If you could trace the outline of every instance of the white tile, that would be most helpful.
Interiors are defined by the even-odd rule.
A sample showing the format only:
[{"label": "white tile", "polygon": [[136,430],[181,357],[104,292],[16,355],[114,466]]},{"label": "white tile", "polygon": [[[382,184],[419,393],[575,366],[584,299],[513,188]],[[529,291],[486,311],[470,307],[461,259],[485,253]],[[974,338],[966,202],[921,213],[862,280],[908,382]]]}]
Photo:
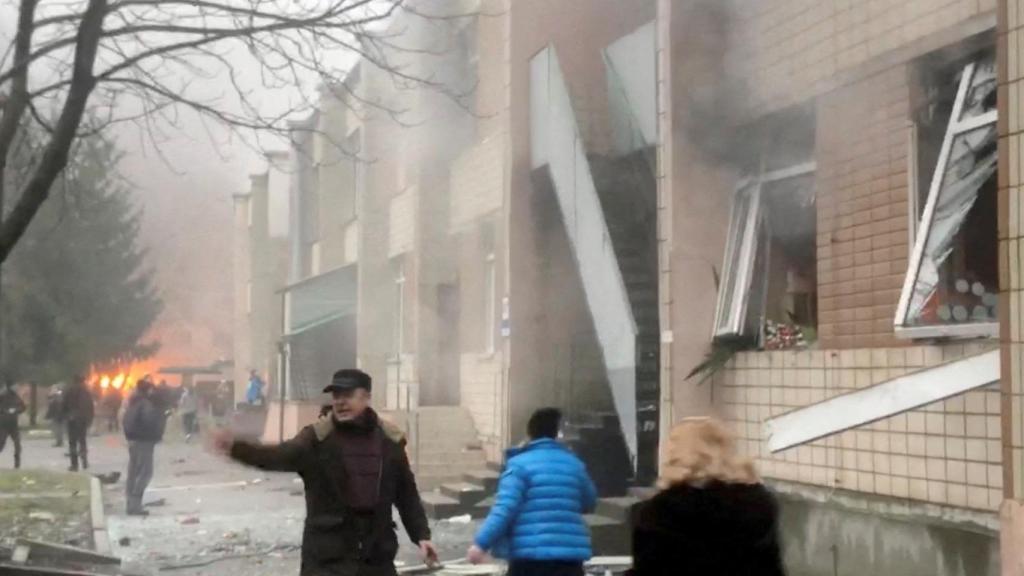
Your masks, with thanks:
[{"label": "white tile", "polygon": [[[1019,203],[1019,188],[1012,188],[1007,191],[1008,203],[1008,224],[1007,231],[1010,238],[1016,238],[1020,236],[1019,231],[1020,208]],[[1017,99],[1011,98],[1011,103]]]},{"label": "white tile", "polygon": [[[1019,121],[1019,115],[1020,103],[1018,99],[1019,89],[1019,83],[1013,82],[1009,85],[1008,94],[1009,101],[1008,104],[1008,123],[1010,132],[1015,133],[1019,131],[1020,122]],[[1011,38],[1015,36],[1011,34]]]}]

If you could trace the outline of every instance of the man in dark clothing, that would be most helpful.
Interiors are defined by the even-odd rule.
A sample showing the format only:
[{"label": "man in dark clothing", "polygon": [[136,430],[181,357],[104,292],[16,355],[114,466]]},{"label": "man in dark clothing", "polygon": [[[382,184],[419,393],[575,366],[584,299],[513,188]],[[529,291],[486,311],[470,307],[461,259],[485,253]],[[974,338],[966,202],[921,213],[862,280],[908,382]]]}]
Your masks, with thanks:
[{"label": "man in dark clothing", "polygon": [[63,419],[66,423],[71,464],[69,468],[70,471],[78,471],[80,458],[82,469],[88,469],[88,455],[87,438],[95,413],[94,399],[82,376],[76,376],[71,384],[65,392],[61,407]]},{"label": "man in dark clothing", "polygon": [[51,386],[47,397],[48,401],[45,418],[50,421],[51,431],[54,437],[54,447],[62,447],[64,443],[65,429],[65,423],[63,420],[63,392],[62,385],[58,385]]},{"label": "man in dark clothing", "polygon": [[155,445],[161,441],[164,433],[166,417],[165,411],[166,407],[152,382],[147,379],[142,379],[138,383],[134,392],[129,399],[122,426],[129,446],[129,462],[126,485],[126,515],[141,516],[149,515],[142,505],[145,490],[152,477]]},{"label": "man in dark clothing", "polygon": [[437,564],[437,554],[405,449],[405,437],[398,428],[380,419],[370,406],[371,377],[360,370],[338,370],[324,391],[333,397],[331,414],[302,429],[295,438],[273,447],[237,440],[228,430],[214,434],[214,446],[237,461],[267,470],[297,472],[304,481],[307,512],[303,536],[301,576],[392,576],[396,574],[394,564],[398,543],[392,520],[392,506],[397,507],[406,530],[428,564]]},{"label": "man in dark clothing", "polygon": [[4,448],[8,437],[11,438],[14,448],[14,469],[20,468],[22,450],[18,420],[19,415],[26,411],[26,405],[13,388],[13,382],[5,382],[3,388],[0,392],[0,453]]}]

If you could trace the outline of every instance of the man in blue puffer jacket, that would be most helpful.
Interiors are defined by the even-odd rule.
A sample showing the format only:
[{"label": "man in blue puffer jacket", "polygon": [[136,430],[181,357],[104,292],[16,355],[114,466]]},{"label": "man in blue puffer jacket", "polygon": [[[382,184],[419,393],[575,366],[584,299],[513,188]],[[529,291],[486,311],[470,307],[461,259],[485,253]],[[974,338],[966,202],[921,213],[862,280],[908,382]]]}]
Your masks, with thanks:
[{"label": "man in blue puffer jacket", "polygon": [[596,505],[597,493],[583,463],[557,440],[562,415],[556,408],[543,408],[534,413],[528,423],[529,442],[525,446],[509,450],[506,468],[501,477],[494,506],[477,534],[468,554],[469,561],[475,563],[483,562],[486,550],[509,560],[509,576],[575,576],[583,574],[583,563],[592,556],[590,534],[582,515],[592,512]]}]

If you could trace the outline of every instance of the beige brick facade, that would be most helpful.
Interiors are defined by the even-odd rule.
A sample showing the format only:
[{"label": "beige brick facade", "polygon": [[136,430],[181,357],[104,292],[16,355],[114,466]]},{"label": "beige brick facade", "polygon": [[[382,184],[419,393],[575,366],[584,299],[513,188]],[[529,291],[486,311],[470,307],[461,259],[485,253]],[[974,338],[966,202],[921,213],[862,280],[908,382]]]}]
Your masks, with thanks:
[{"label": "beige brick facade", "polygon": [[817,107],[817,200],[819,331],[822,348],[845,348],[903,345],[892,335],[896,308],[908,263],[908,213],[909,91],[906,66],[897,66],[845,88],[822,96]]},{"label": "beige brick facade", "polygon": [[1019,0],[1000,0],[998,46],[1000,85],[999,99],[1000,129],[1000,170],[999,192],[1000,321],[1002,332],[1002,412],[1005,502],[1002,511],[1002,550],[1003,574],[1009,576],[1024,576],[1024,506],[1020,505],[1024,497],[1024,377],[1021,372],[1024,361],[1022,322],[1024,284],[1020,270],[1023,260],[1019,255],[1024,233],[1024,198],[1021,194],[1022,177],[1021,134],[1024,127],[1020,114],[1024,106],[1024,3]]},{"label": "beige brick facade", "polygon": [[985,511],[997,511],[1002,501],[1002,467],[999,388],[993,385],[791,449],[772,454],[766,449],[762,426],[766,419],[833,397],[862,389],[918,370],[977,353],[995,345],[971,344],[826,351],[747,353],[739,355],[733,368],[718,376],[715,385],[723,418],[731,422],[741,441],[741,448],[756,459],[759,469],[767,478]]}]

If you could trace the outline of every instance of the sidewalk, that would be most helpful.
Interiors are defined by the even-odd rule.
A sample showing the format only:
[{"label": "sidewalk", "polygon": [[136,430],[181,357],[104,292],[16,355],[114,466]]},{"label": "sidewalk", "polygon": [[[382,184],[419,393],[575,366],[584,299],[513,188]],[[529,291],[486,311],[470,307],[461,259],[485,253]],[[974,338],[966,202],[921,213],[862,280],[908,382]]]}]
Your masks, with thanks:
[{"label": "sidewalk", "polygon": [[[145,518],[124,516],[124,486],[127,463],[127,448],[123,437],[116,435],[90,437],[90,473],[101,474],[119,471],[122,476],[116,484],[104,487],[106,519],[112,551],[129,565],[149,571],[186,576],[209,576],[235,573],[250,576],[284,576],[298,573],[301,536],[305,507],[301,482],[295,474],[277,474],[244,467],[205,451],[198,441],[187,444],[172,437],[156,447],[154,476],[146,495],[150,516]],[[462,558],[471,540],[476,523],[435,523],[435,540],[443,560]],[[31,438],[24,442],[23,465],[24,469],[65,470],[68,464],[63,448],[53,448],[49,438]],[[418,562],[417,552],[399,527],[399,539],[402,545],[398,558],[412,565]],[[0,467],[5,465],[6,452],[0,455]]]}]

